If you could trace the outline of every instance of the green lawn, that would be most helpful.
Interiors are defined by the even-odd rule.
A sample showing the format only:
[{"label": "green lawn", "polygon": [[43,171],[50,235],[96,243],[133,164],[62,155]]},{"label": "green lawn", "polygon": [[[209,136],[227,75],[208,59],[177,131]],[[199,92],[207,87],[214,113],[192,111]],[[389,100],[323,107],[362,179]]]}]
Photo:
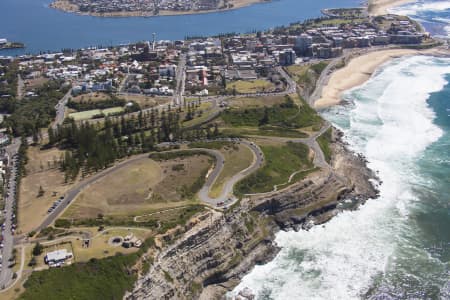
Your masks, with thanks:
[{"label": "green lawn", "polygon": [[296,129],[288,129],[280,127],[272,126],[268,125],[260,128],[250,127],[245,127],[225,128],[221,129],[221,134],[225,136],[239,137],[250,136],[272,136],[294,138],[304,138],[309,136],[300,130]]},{"label": "green lawn", "polygon": [[270,125],[273,130],[273,126],[285,129],[297,129],[316,125],[321,122],[320,116],[303,101],[300,107],[293,102],[292,98],[287,96],[284,103],[274,105],[270,107],[264,107],[241,109],[231,109],[224,111],[221,115],[222,119],[228,124],[234,127],[259,127],[260,130],[264,130],[264,127]]},{"label": "green lawn", "polygon": [[330,145],[332,138],[332,129],[330,128],[319,137],[318,136],[317,141],[323,152],[326,160],[329,164],[330,162],[332,153]]},{"label": "green lawn", "polygon": [[235,187],[236,194],[240,195],[244,194],[268,192],[273,190],[274,185],[279,185],[287,182],[290,176],[296,171],[309,169],[313,167],[312,163],[309,156],[309,149],[306,145],[298,143],[288,143],[278,146],[261,146],[265,159],[265,166],[239,182]]},{"label": "green lawn", "polygon": [[325,62],[320,62],[315,64],[305,65],[294,65],[287,67],[287,70],[297,84],[303,89],[312,91],[315,87],[317,81],[320,75],[329,63]]},{"label": "green lawn", "polygon": [[73,113],[69,114],[69,118],[70,117],[77,121],[80,120],[85,120],[90,119],[97,115],[103,114],[106,115],[118,113],[122,112],[125,110],[121,107],[112,107],[114,108],[109,108],[101,110],[99,109],[90,110],[86,111]]},{"label": "green lawn", "polygon": [[137,260],[137,255],[121,255],[102,259],[94,259],[86,263],[78,263],[62,268],[54,268],[42,271],[33,272],[24,285],[25,291],[18,299],[29,300],[46,300],[75,299],[79,300],[102,299],[122,299],[125,292],[132,289],[134,283],[137,278],[136,274],[128,272]]},{"label": "green lawn", "polygon": [[269,81],[260,79],[255,80],[247,81],[242,80],[234,81],[227,83],[227,87],[230,88],[235,88],[237,93],[245,94],[270,91],[275,88],[274,84]]}]

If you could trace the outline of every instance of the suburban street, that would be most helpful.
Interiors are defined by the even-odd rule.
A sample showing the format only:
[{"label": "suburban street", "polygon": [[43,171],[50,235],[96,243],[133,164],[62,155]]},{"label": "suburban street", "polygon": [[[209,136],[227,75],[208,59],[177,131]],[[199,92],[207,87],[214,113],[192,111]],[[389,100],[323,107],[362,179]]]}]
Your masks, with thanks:
[{"label": "suburban street", "polygon": [[[264,165],[264,155],[260,148],[252,142],[244,140],[219,139],[210,141],[230,141],[237,142],[249,148],[253,154],[253,160],[250,166],[229,178],[223,185],[220,195],[214,199],[209,196],[210,190],[223,170],[226,162],[222,153],[217,150],[202,148],[193,148],[190,150],[200,150],[206,152],[215,158],[215,164],[208,174],[205,183],[198,193],[198,197],[202,202],[216,208],[227,207],[239,200],[232,194],[235,184]],[[14,239],[17,244],[21,243],[23,236],[14,238],[12,233],[13,225],[13,208],[16,197],[16,182],[17,166],[12,158],[10,164],[11,175],[9,179],[9,186],[5,203],[6,218],[4,232],[4,247],[2,251],[3,259],[3,266],[0,273],[0,285],[2,289],[8,286],[12,280],[12,269],[8,267],[14,246]],[[82,181],[65,193],[64,197],[60,203],[52,212],[48,214],[40,225],[34,231],[39,231],[51,225],[70,205],[73,200],[86,188],[100,179],[136,161],[148,159],[148,152],[121,162]],[[269,93],[239,94],[235,96],[226,95],[222,96],[204,97],[199,100],[203,103],[210,101],[213,105],[213,109],[203,123],[211,121],[218,116],[225,107],[217,106],[231,97],[239,98],[248,97],[281,96],[295,93],[297,88],[295,83],[282,67],[277,67],[277,71],[286,81],[285,91]],[[330,169],[329,165],[326,161],[323,153],[316,139],[331,127],[327,122],[320,130],[308,138],[294,139],[269,137],[274,140],[288,141],[307,144],[314,152],[314,165],[321,168]],[[177,85],[173,103],[177,106],[183,106],[184,98],[185,65],[186,57],[182,56],[177,69]],[[56,111],[56,117],[53,126],[62,125],[65,117],[66,106],[72,90],[70,89],[58,103],[55,107]],[[20,139],[14,139],[12,144],[6,148],[11,158],[17,153],[20,145]],[[160,109],[167,108],[169,104],[162,104],[156,107]],[[119,94],[123,87],[126,78],[119,89]],[[167,143],[163,143],[158,146],[166,146]],[[130,113],[129,116],[138,113]],[[29,138],[30,144],[33,139]],[[177,143],[180,145],[185,143]]]},{"label": "suburban street", "polygon": [[56,111],[56,116],[55,121],[53,125],[53,128],[56,128],[58,124],[59,125],[62,125],[65,117],[66,106],[69,98],[70,98],[72,90],[73,89],[69,89],[69,90],[64,96],[58,103],[55,107]]},{"label": "suburban street", "polygon": [[16,176],[18,171],[16,162],[14,158],[17,153],[20,146],[20,141],[16,138],[7,148],[7,152],[10,158],[9,165],[10,174],[8,180],[5,201],[5,216],[4,228],[2,229],[3,239],[3,244],[4,246],[1,252],[2,254],[2,265],[0,273],[0,286],[3,290],[12,279],[12,269],[8,267],[12,262],[9,260],[11,259],[14,245],[14,237],[12,233],[13,225],[13,214],[16,197]]},{"label": "suburban street", "polygon": [[183,97],[185,89],[185,79],[186,75],[185,70],[186,60],[186,56],[187,55],[184,54],[180,55],[180,60],[177,69],[176,74],[176,78],[177,82],[176,87],[174,98],[174,105],[179,105],[181,108],[184,104],[184,97]]},{"label": "suburban street", "polygon": [[209,193],[211,188],[214,184],[217,178],[221,173],[225,163],[223,156],[219,151],[215,151],[216,161],[215,167],[209,175],[204,185],[198,194],[200,200],[210,205],[214,206],[218,206],[219,203],[226,203],[226,205],[230,205],[237,201],[236,197],[233,196],[233,189],[235,184],[242,179],[248,175],[252,173],[258,169],[263,165],[264,158],[263,153],[259,147],[255,144],[244,140],[240,140],[239,143],[245,145],[252,151],[254,158],[252,163],[249,167],[230,178],[224,185],[222,190],[220,196],[216,198],[210,198]]},{"label": "suburban street", "polygon": [[24,96],[23,94],[25,90],[25,85],[23,80],[20,74],[18,74],[17,85],[17,98],[18,100],[22,100]]}]

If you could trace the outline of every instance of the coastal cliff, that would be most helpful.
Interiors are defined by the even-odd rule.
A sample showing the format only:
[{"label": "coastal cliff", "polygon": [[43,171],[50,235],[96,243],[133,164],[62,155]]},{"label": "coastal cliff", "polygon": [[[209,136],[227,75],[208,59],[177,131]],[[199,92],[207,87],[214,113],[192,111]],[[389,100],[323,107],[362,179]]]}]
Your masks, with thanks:
[{"label": "coastal cliff", "polygon": [[349,151],[341,140],[341,134],[334,130],[332,148],[333,148],[332,169],[319,171],[290,187],[273,193],[245,198],[237,205],[225,212],[211,210],[197,219],[195,224],[187,225],[175,234],[167,235],[161,238],[159,249],[147,273],[139,278],[133,290],[124,297],[128,300],[149,299],[219,299],[224,298],[225,293],[237,285],[242,277],[256,264],[260,264],[270,261],[279,250],[273,241],[278,230],[294,230],[307,229],[313,226],[327,221],[340,210],[344,199],[353,200],[350,210],[366,200],[377,196],[377,191],[370,181],[376,178],[372,171],[367,168],[364,158]]}]

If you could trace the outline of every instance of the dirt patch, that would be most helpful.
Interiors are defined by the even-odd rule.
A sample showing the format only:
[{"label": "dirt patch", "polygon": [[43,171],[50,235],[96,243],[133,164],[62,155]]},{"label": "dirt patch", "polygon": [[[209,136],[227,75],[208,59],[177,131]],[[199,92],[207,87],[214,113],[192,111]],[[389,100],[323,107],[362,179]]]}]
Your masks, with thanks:
[{"label": "dirt patch", "polygon": [[[30,147],[28,151],[29,162],[26,166],[27,176],[22,178],[19,192],[18,213],[18,233],[25,233],[33,230],[40,224],[47,215],[47,211],[54,201],[64,194],[72,185],[64,183],[64,177],[63,173],[59,171],[57,162],[62,152],[56,149],[42,151],[37,147]],[[45,193],[39,195],[40,186]]]},{"label": "dirt patch", "polygon": [[255,108],[267,106],[270,107],[274,105],[283,103],[285,101],[285,97],[283,96],[268,96],[266,97],[246,97],[232,98],[229,100],[229,104],[231,107],[238,108]]},{"label": "dirt patch", "polygon": [[199,155],[190,157],[159,162],[148,159],[138,160],[102,178],[91,185],[79,195],[65,213],[63,218],[74,218],[78,219],[95,218],[99,215],[110,216],[134,216],[149,212],[182,205],[191,200],[183,197],[183,186],[191,186],[210,166],[209,156]]},{"label": "dirt patch", "polygon": [[48,78],[40,77],[39,78],[27,80],[25,82],[27,90],[35,89],[40,87],[42,86],[50,80]]},{"label": "dirt patch", "polygon": [[[183,159],[179,159],[162,162],[161,166],[165,175],[163,180],[154,188],[155,196],[161,196],[164,201],[183,201],[183,187],[189,187],[208,169],[211,164],[209,157],[204,155],[198,155]],[[185,166],[181,169],[181,165]]]},{"label": "dirt patch", "polygon": [[118,95],[118,97],[127,101],[133,101],[137,103],[142,109],[145,109],[153,107],[157,105],[165,104],[173,100],[169,97],[154,97],[142,95],[132,95],[128,94],[126,95]]},{"label": "dirt patch", "polygon": [[71,101],[79,103],[82,102],[90,101],[91,102],[98,102],[107,100],[111,99],[111,96],[107,94],[103,93],[99,93],[95,92],[95,93],[82,94],[72,98]]}]

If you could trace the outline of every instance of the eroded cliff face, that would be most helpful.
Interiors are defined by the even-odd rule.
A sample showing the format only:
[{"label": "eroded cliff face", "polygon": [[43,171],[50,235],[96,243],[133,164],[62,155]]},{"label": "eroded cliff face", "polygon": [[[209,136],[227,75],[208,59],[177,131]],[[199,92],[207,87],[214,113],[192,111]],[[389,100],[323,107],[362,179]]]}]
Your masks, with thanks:
[{"label": "eroded cliff face", "polygon": [[156,256],[147,274],[139,278],[133,291],[124,297],[129,300],[142,299],[222,299],[226,291],[232,289],[253,266],[271,260],[279,249],[273,243],[274,233],[281,229],[303,229],[326,221],[338,211],[338,204],[343,197],[351,197],[363,200],[376,196],[376,191],[368,181],[374,175],[366,167],[363,159],[347,151],[342,143],[335,143],[334,147],[333,170],[316,172],[304,180],[286,189],[263,196],[254,196],[242,200],[239,205],[226,212],[222,212],[211,210],[202,215],[194,226],[185,227],[182,234],[172,240],[168,237]]}]

